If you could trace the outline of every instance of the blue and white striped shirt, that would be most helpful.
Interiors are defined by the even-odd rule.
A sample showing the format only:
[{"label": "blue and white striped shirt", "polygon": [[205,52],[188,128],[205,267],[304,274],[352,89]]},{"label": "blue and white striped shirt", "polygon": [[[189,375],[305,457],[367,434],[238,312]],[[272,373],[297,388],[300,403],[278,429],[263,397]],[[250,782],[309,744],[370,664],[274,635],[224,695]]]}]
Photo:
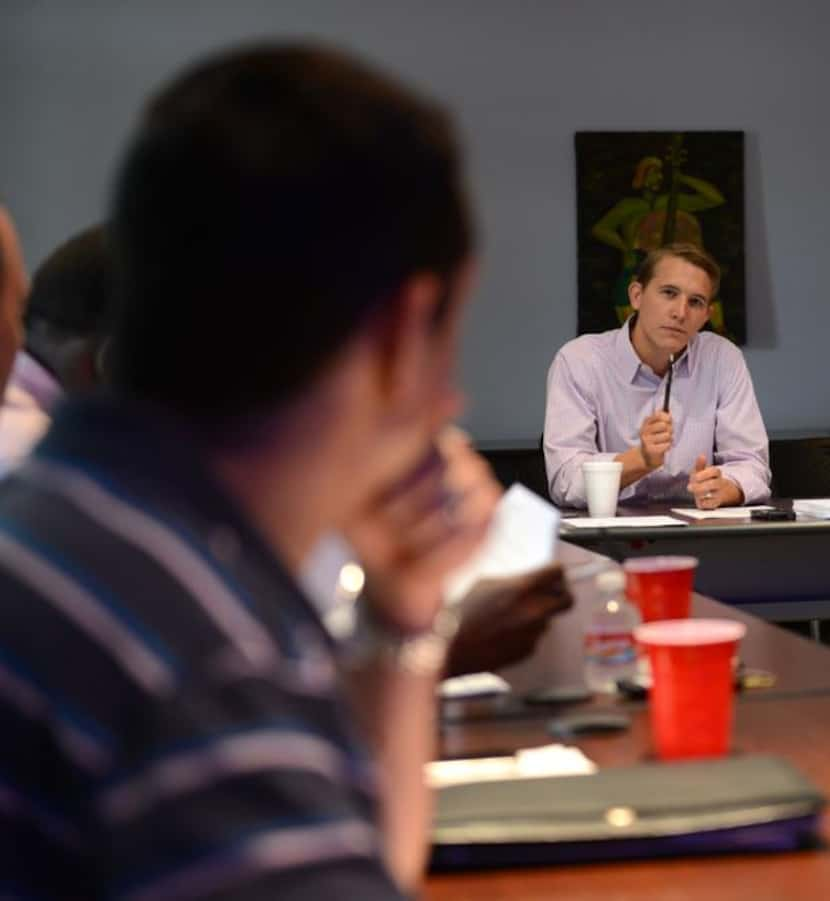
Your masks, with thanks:
[{"label": "blue and white striped shirt", "polygon": [[380,859],[372,761],[353,729],[339,690],[331,643],[309,603],[251,525],[211,476],[192,437],[156,412],[97,397],[60,409],[53,427],[27,464],[0,486],[0,895],[20,898],[229,899],[400,898]]}]

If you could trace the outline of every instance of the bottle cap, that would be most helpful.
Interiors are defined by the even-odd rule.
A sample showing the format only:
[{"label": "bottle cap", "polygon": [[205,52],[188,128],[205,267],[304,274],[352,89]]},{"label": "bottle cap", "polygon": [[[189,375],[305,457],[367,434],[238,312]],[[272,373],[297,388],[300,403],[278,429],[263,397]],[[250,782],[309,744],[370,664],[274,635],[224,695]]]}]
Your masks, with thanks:
[{"label": "bottle cap", "polygon": [[622,592],[625,586],[625,573],[620,569],[614,568],[600,572],[596,577],[596,585],[597,589],[603,592]]}]

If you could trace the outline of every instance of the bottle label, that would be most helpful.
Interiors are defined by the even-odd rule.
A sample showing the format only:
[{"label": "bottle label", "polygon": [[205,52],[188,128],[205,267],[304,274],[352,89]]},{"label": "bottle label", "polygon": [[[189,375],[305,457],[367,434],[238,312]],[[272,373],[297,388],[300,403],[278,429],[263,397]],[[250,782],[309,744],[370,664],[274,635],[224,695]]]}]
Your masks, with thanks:
[{"label": "bottle label", "polygon": [[588,662],[603,666],[615,666],[633,663],[636,659],[636,649],[631,632],[605,632],[603,633],[588,633],[585,637],[585,655]]}]

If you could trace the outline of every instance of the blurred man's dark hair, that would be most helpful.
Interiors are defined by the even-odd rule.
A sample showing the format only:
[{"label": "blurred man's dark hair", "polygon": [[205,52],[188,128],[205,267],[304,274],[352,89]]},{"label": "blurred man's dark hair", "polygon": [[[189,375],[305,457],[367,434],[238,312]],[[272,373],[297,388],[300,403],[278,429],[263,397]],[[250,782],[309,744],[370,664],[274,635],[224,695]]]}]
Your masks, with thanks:
[{"label": "blurred man's dark hair", "polygon": [[471,249],[472,238],[452,130],[444,110],[335,50],[264,46],[207,62],[186,74],[150,103],[116,186],[114,226],[124,304],[115,342],[115,382],[127,393],[156,400],[205,425],[258,416],[296,395],[373,312],[392,300],[404,279],[422,270],[448,277]]}]

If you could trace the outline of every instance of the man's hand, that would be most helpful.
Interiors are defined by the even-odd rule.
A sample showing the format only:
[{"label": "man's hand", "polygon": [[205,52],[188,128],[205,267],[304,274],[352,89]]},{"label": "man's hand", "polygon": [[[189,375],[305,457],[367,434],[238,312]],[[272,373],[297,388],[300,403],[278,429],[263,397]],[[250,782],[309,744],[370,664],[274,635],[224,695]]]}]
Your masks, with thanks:
[{"label": "man's hand", "polygon": [[462,616],[461,626],[451,645],[445,673],[450,676],[497,669],[522,660],[530,654],[545,631],[551,616],[570,607],[572,600],[559,565],[552,565],[521,576],[487,579],[478,581],[461,602]]},{"label": "man's hand", "polygon": [[[405,480],[373,501],[343,532],[363,563],[367,578],[364,598],[373,619],[394,632],[405,634],[428,631],[443,603],[443,586],[447,573],[465,561],[484,538],[501,491],[485,461],[471,449],[463,433],[453,430],[441,434],[432,452]],[[435,755],[435,681],[439,673],[415,673],[378,658],[343,674],[356,717],[364,729],[380,773],[379,820],[386,862],[397,883],[408,893],[414,893],[424,865],[431,808],[423,776],[423,764]]]},{"label": "man's hand", "polygon": [[658,411],[645,419],[640,430],[640,451],[646,466],[650,471],[663,465],[665,455],[671,447],[673,436],[673,421],[670,413]]},{"label": "man's hand", "polygon": [[721,471],[717,466],[706,466],[706,458],[701,453],[696,460],[694,470],[690,477],[687,489],[693,496],[697,507],[701,509],[715,509],[721,506],[730,506],[743,504],[744,498],[742,490],[732,481],[722,476]]},{"label": "man's hand", "polygon": [[502,492],[486,461],[471,448],[465,435],[455,428],[441,433],[434,449],[412,474],[372,504],[359,519],[346,529],[346,536],[362,561],[367,577],[366,599],[379,619],[397,631],[414,633],[429,628],[443,601],[443,584],[447,574],[467,560],[485,536],[493,512]]},{"label": "man's hand", "polygon": [[623,463],[620,486],[625,488],[646,476],[663,464],[665,456],[671,446],[673,438],[673,426],[671,414],[659,410],[645,419],[640,428],[640,443],[617,455],[614,459]]}]

